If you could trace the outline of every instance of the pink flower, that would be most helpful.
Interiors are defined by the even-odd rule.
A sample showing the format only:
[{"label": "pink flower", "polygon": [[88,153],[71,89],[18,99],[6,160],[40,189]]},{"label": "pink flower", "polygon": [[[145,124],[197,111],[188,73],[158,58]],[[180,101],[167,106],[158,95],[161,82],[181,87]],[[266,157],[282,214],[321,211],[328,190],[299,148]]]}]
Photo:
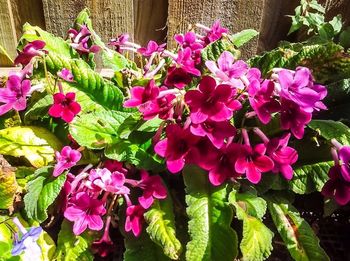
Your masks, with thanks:
[{"label": "pink flower", "polygon": [[15,65],[20,64],[21,64],[24,66],[28,64],[31,60],[32,58],[36,56],[40,56],[45,53],[47,53],[47,51],[46,50],[42,50],[45,46],[46,45],[44,41],[38,40],[34,40],[36,41],[30,42],[24,46],[23,50],[21,51],[15,59],[14,62]]},{"label": "pink flower", "polygon": [[111,172],[118,171],[124,174],[126,174],[128,170],[123,167],[123,163],[116,160],[111,160],[109,159],[104,162],[104,167],[108,169]]},{"label": "pink flower", "polygon": [[187,32],[183,35],[184,34],[176,34],[174,37],[175,41],[184,48],[190,47],[189,48],[193,51],[203,49],[203,45],[199,42],[198,43],[196,35],[195,33],[190,31],[191,32]]},{"label": "pink flower", "polygon": [[161,199],[165,199],[167,196],[167,191],[163,184],[161,179],[160,176],[150,176],[147,171],[143,170],[141,170],[141,180],[137,187],[139,187],[143,189],[143,194],[138,199],[138,200],[140,204],[144,209],[148,209],[153,203],[154,202],[154,198]]},{"label": "pink flower", "polygon": [[267,149],[266,154],[273,160],[274,164],[273,172],[280,172],[287,180],[291,180],[293,176],[293,170],[291,166],[293,164],[298,160],[298,154],[296,150],[288,146],[288,142],[291,135],[289,133],[280,138],[275,138],[270,140],[267,144]]},{"label": "pink flower", "polygon": [[345,181],[350,182],[350,146],[342,146],[339,150],[338,155],[339,153],[339,158],[342,162],[341,167],[340,166],[342,176]]},{"label": "pink flower", "polygon": [[218,78],[225,82],[232,82],[233,85],[237,88],[242,89],[243,83],[233,79],[235,78],[239,78],[247,73],[249,68],[247,64],[243,61],[241,60],[235,61],[235,59],[232,53],[227,51],[224,51],[220,56],[218,59],[217,64],[213,61],[206,61],[205,65],[206,65],[211,72]]},{"label": "pink flower", "polygon": [[216,122],[212,121],[205,121],[205,122],[197,124],[192,124],[190,128],[190,129],[192,133],[193,134],[197,136],[203,137],[207,136],[214,146],[219,149],[224,145],[225,140],[236,135],[236,128],[232,125],[231,125],[229,121]]},{"label": "pink flower", "polygon": [[271,119],[271,114],[280,111],[280,105],[278,101],[274,97],[274,92],[275,86],[273,81],[265,80],[262,84],[257,80],[251,80],[248,91],[249,95],[249,101],[252,108],[253,108],[259,119],[263,124],[267,124]]},{"label": "pink flower", "polygon": [[229,85],[216,85],[216,81],[212,78],[208,76],[204,76],[199,85],[199,90],[191,90],[186,93],[185,98],[185,102],[189,105],[191,112],[190,116],[192,123],[197,124],[201,123],[209,119],[209,120],[217,122],[224,121],[230,119],[233,115],[230,100],[232,97],[233,91]]},{"label": "pink flower", "polygon": [[145,211],[145,210],[142,206],[138,205],[130,205],[129,207],[128,205],[126,212],[125,231],[128,232],[132,231],[135,236],[137,237],[141,234],[142,230],[142,225],[144,221],[144,219],[143,215]]},{"label": "pink flower", "polygon": [[74,77],[71,71],[65,68],[64,68],[59,72],[58,71],[57,75],[64,80],[68,82],[74,82]]},{"label": "pink flower", "polygon": [[306,125],[310,122],[312,118],[312,114],[307,112],[301,108],[298,104],[294,103],[293,101],[282,98],[281,101],[281,125],[282,129],[287,130],[291,130],[292,134],[298,139],[301,139],[304,135],[304,129]]},{"label": "pink flower", "polygon": [[19,76],[14,74],[9,76],[6,84],[5,88],[0,88],[0,102],[5,104],[0,105],[0,115],[6,114],[9,110],[13,109],[19,111],[25,110],[27,104],[26,101],[26,97],[30,92],[31,88],[31,84],[30,80],[24,80]]},{"label": "pink flower", "polygon": [[241,151],[237,158],[235,165],[235,171],[242,174],[246,174],[248,180],[254,184],[256,184],[260,181],[261,177],[261,173],[271,171],[274,166],[274,162],[269,157],[265,155],[266,150],[266,146],[263,144],[259,144],[252,148],[251,146],[244,144]]},{"label": "pink flower", "polygon": [[118,38],[111,39],[110,43],[108,44],[115,47],[117,52],[121,53],[121,46],[127,43],[130,37],[129,34],[125,33],[123,34],[121,34],[116,37]]},{"label": "pink flower", "polygon": [[[142,104],[139,106],[139,110],[143,115],[143,119],[145,120],[149,120],[157,116],[157,114],[160,119],[167,120],[172,118],[174,113],[173,102],[176,97],[175,95],[170,93],[171,94],[167,94],[161,95],[156,99]],[[163,87],[162,89],[165,91]]]},{"label": "pink flower", "polygon": [[192,80],[192,78],[189,73],[187,73],[184,69],[175,67],[176,66],[171,66],[173,67],[169,67],[167,73],[165,80],[164,79],[164,84],[169,87],[175,87],[179,89],[182,89],[189,84]]},{"label": "pink flower", "polygon": [[213,24],[209,31],[208,30],[206,37],[205,35],[205,40],[204,40],[206,44],[208,44],[215,41],[220,39],[224,33],[228,33],[228,29],[223,27],[221,27],[220,22],[219,20],[216,20]]},{"label": "pink flower", "polygon": [[76,164],[81,158],[81,153],[77,150],[75,150],[68,146],[64,146],[61,152],[56,151],[55,153],[57,162],[54,168],[53,175],[55,177],[59,176],[61,174],[66,170],[76,165]]},{"label": "pink flower", "polygon": [[184,166],[186,161],[186,157],[189,153],[191,149],[196,143],[200,139],[190,133],[189,129],[184,129],[176,124],[172,124],[167,126],[166,131],[166,138],[160,141],[156,144],[154,149],[156,153],[162,157],[166,158],[166,162],[168,170],[172,173],[176,173],[182,170]]},{"label": "pink flower", "polygon": [[69,201],[69,206],[64,213],[64,217],[70,221],[74,222],[73,231],[75,235],[79,235],[86,230],[87,226],[92,230],[100,231],[103,227],[102,216],[107,212],[103,205],[103,202],[97,199],[95,199],[90,196],[85,192],[79,192]]},{"label": "pink flower", "polygon": [[108,216],[106,220],[106,223],[103,235],[101,239],[97,241],[94,241],[91,245],[91,249],[94,254],[97,254],[102,257],[106,257],[115,250],[114,244],[109,235],[109,229],[111,220],[111,216]]},{"label": "pink flower", "polygon": [[193,58],[192,50],[188,47],[183,50],[180,50],[177,57],[176,62],[182,69],[188,73],[196,76],[200,76],[201,74],[201,72],[196,68],[195,67],[196,62],[195,61]]},{"label": "pink flower", "polygon": [[92,169],[90,172],[89,179],[86,183],[86,186],[96,192],[100,192],[102,190],[113,193],[120,194],[129,194],[130,190],[125,186],[124,185],[125,181],[125,177],[123,173],[116,171],[112,173],[106,168],[102,168],[104,169]]},{"label": "pink flower", "polygon": [[288,70],[282,69],[278,74],[278,79],[281,87],[281,91],[280,96],[284,98],[292,101],[299,105],[304,111],[311,113],[314,109],[319,108],[326,108],[320,100],[326,96],[327,92],[326,88],[321,85],[314,85],[312,80],[312,76],[310,70],[304,67],[298,67],[295,72]]},{"label": "pink flower", "polygon": [[159,45],[154,41],[153,42],[152,40],[148,42],[147,47],[143,47],[139,48],[138,49],[137,51],[144,56],[147,57],[151,56],[153,53],[157,52],[159,53],[163,51],[166,44],[164,44],[166,43]]},{"label": "pink flower", "polygon": [[72,42],[71,45],[74,49],[76,49],[79,54],[82,55],[82,54],[97,53],[100,49],[100,47],[96,45],[91,45],[90,43],[91,41],[90,36],[91,38],[91,33],[87,26],[85,25],[81,25],[79,32],[77,30],[73,29],[69,29],[68,31],[68,35]]},{"label": "pink flower", "polygon": [[53,117],[61,117],[65,122],[70,123],[74,118],[81,110],[80,104],[75,101],[75,93],[71,92],[69,92],[65,95],[62,93],[58,93],[54,94],[53,99],[54,97],[54,104],[50,107],[49,111],[49,115]]},{"label": "pink flower", "polygon": [[140,86],[136,86],[132,88],[131,87],[130,93],[131,91],[131,98],[128,100],[124,102],[124,107],[128,108],[132,107],[136,107],[149,101],[153,101],[158,97],[160,90],[159,88],[156,84],[155,86],[155,82],[152,78],[145,87]]},{"label": "pink flower", "polygon": [[341,169],[341,165],[336,165],[332,167],[331,167],[329,171],[328,175],[330,179],[327,181],[322,189],[322,194],[327,197],[334,197],[336,201],[339,205],[345,205],[350,202],[350,182],[344,180]]}]

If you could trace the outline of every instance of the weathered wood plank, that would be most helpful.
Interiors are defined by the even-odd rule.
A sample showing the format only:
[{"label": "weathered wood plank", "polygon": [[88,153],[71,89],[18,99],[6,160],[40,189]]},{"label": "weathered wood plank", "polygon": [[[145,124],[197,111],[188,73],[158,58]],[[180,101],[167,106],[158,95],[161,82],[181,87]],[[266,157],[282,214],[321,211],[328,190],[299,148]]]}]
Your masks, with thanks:
[{"label": "weathered wood plank", "polygon": [[27,22],[33,25],[41,27],[43,29],[45,29],[45,22],[43,10],[43,4],[41,0],[11,0],[12,14],[13,12],[14,21],[16,32],[18,38],[20,37],[22,33],[22,29],[23,25]]},{"label": "weathered wood plank", "polygon": [[143,46],[150,40],[153,40],[159,43],[162,43],[166,41],[166,36],[167,32],[166,27],[167,20],[168,0],[134,0],[134,34],[135,42]]},{"label": "weathered wood plank", "polygon": [[119,34],[128,31],[133,38],[134,21],[133,12],[133,0],[79,0],[66,2],[66,0],[43,0],[43,4],[46,27],[48,31],[65,38],[67,31],[73,22],[77,15],[84,7],[90,8],[93,25],[96,32],[101,36],[104,41],[108,41]]},{"label": "weathered wood plank", "polygon": [[[16,54],[16,48],[17,38],[12,13],[10,0],[0,0],[0,45],[2,45],[11,57],[14,58]],[[12,64],[7,58],[0,54],[0,66],[11,66]]]},{"label": "weathered wood plank", "polygon": [[344,22],[345,26],[349,26],[350,24],[350,1],[348,0],[320,0],[320,3],[324,5],[326,9],[326,17],[327,19],[331,19],[338,14],[341,14]]},{"label": "weathered wood plank", "polygon": [[[244,29],[251,28],[261,31],[260,30],[262,19],[262,14],[265,0],[169,0],[168,19],[168,42],[170,46],[174,46],[173,37],[174,34],[186,31],[189,24],[200,23],[207,25],[211,25],[215,20],[220,19],[221,23],[232,32],[236,32]],[[242,52],[244,57],[246,57],[256,53],[257,47],[257,39],[250,44],[243,48]]]}]

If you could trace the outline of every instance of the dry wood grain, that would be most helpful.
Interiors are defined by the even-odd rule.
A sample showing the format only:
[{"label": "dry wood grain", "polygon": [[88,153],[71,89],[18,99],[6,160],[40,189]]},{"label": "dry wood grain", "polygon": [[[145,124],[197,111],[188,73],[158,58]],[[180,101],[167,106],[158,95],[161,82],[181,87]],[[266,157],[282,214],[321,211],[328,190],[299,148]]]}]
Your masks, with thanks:
[{"label": "dry wood grain", "polygon": [[[244,29],[251,28],[255,29],[259,31],[261,26],[263,8],[264,6],[264,0],[169,0],[168,19],[168,42],[170,46],[174,46],[173,37],[175,33],[183,32],[187,30],[189,24],[200,23],[207,25],[211,25],[215,20],[219,19],[224,26],[230,29],[231,32],[237,32]],[[255,53],[257,49],[257,39],[243,49],[243,56],[248,56]]]},{"label": "dry wood grain", "polygon": [[[16,54],[16,48],[17,38],[12,13],[10,0],[0,0],[0,45],[2,45],[8,53],[12,59],[13,58],[14,58]],[[12,64],[7,58],[0,54],[0,66],[11,66]]]},{"label": "dry wood grain", "polygon": [[134,0],[134,34],[135,42],[140,44],[144,46],[149,40],[153,40],[159,43],[162,43],[166,41],[167,30],[166,26],[167,20],[168,0]]}]

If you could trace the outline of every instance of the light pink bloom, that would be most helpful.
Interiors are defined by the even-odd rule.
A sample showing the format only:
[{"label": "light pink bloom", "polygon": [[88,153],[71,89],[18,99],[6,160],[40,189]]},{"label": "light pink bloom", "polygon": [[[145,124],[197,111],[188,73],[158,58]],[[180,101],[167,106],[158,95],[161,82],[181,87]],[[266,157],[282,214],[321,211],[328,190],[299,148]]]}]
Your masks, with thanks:
[{"label": "light pink bloom", "polygon": [[64,80],[68,82],[74,82],[74,77],[71,71],[65,68],[64,68],[59,72],[58,71],[57,75]]},{"label": "light pink bloom", "polygon": [[61,152],[56,151],[55,153],[57,162],[54,168],[53,175],[55,177],[59,176],[61,174],[66,170],[76,165],[76,164],[81,158],[81,153],[77,150],[75,150],[68,146],[64,146]]},{"label": "light pink bloom", "polygon": [[118,194],[129,194],[130,190],[125,186],[124,185],[125,181],[125,177],[123,173],[116,171],[112,173],[106,168],[102,168],[104,169],[92,169],[89,176],[88,180],[86,183],[87,187],[88,187],[96,192],[98,192],[102,190]]},{"label": "light pink bloom", "polygon": [[152,55],[152,54],[157,52],[159,53],[163,51],[166,44],[165,43],[160,45],[158,45],[154,40],[153,42],[152,40],[148,42],[147,47],[142,47],[137,50],[139,53],[146,57],[148,57]]}]

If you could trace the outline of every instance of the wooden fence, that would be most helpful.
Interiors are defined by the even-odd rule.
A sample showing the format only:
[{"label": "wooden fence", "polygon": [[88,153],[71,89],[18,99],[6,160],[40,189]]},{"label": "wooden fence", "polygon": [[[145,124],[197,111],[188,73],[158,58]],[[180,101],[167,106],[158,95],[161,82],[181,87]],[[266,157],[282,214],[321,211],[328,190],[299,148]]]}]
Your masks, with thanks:
[{"label": "wooden fence", "polygon": [[[37,25],[55,34],[63,37],[78,13],[86,6],[91,10],[94,29],[101,35],[103,40],[107,41],[121,33],[128,32],[135,41],[143,45],[151,39],[161,42],[167,41],[169,45],[173,45],[172,36],[176,33],[185,31],[189,24],[193,24],[198,22],[209,25],[217,19],[221,20],[224,26],[228,27],[232,33],[248,28],[253,28],[260,32],[260,36],[243,49],[243,55],[248,56],[275,47],[280,40],[289,40],[286,35],[290,26],[290,19],[286,15],[294,14],[294,8],[298,5],[300,0],[69,0],[0,0],[0,42],[13,58],[16,53],[15,49],[24,23],[28,22],[33,25]],[[320,0],[326,7],[328,17],[341,13],[348,26],[350,21],[350,0]],[[12,66],[0,58],[0,66]]]}]

